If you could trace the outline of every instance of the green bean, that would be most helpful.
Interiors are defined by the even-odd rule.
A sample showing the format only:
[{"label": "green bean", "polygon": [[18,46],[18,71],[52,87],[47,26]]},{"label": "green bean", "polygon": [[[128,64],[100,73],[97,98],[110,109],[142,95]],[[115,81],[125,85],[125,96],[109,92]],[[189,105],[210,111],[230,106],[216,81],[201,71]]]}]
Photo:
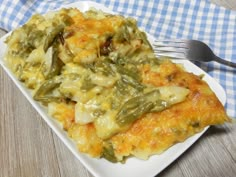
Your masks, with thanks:
[{"label": "green bean", "polygon": [[41,97],[36,98],[38,99],[35,98],[36,101],[41,101],[43,103],[55,102],[59,102],[61,99],[62,101],[61,97],[49,96],[43,96]]},{"label": "green bean", "polygon": [[138,81],[139,81],[141,80],[139,74],[138,74],[139,72],[136,66],[132,64],[129,63],[129,64],[126,65],[128,66],[116,65],[117,70],[120,74],[129,76]]},{"label": "green bean", "polygon": [[101,157],[106,159],[111,162],[114,163],[118,162],[117,158],[115,156],[114,149],[111,143],[106,143],[103,148],[102,156]]},{"label": "green bean", "polygon": [[96,85],[93,83],[92,82],[90,78],[88,77],[90,76],[85,76],[84,78],[81,86],[80,89],[84,91],[88,91],[95,87]]},{"label": "green bean", "polygon": [[94,66],[95,67],[95,71],[98,72],[100,72],[106,76],[113,75],[114,77],[115,73],[113,69],[112,66],[113,65],[115,65],[110,62],[112,61],[108,59],[104,59],[103,61],[96,62]]},{"label": "green bean", "polygon": [[141,104],[129,109],[124,109],[123,111],[119,112],[117,122],[120,126],[129,125],[139,118],[141,116],[144,114],[149,112],[154,106],[155,105],[151,102],[143,102],[145,103],[141,103]]},{"label": "green bean", "polygon": [[153,58],[149,58],[147,59],[152,66],[154,66],[154,65],[158,66],[164,61],[157,58],[151,57]]},{"label": "green bean", "polygon": [[32,97],[37,101],[39,101],[46,102],[46,103],[51,101],[55,101],[59,99],[58,97],[55,97],[49,94],[51,92],[56,88],[58,88],[60,86],[61,82],[60,80],[52,79],[48,80],[46,80],[39,88],[36,92],[34,96]]},{"label": "green bean", "polygon": [[120,109],[116,117],[116,122],[121,126],[129,125],[146,113],[153,112],[157,112],[162,110],[166,108],[167,104],[163,101],[160,99],[160,95],[159,90],[156,90],[149,92],[140,96],[135,97],[130,99],[126,102],[123,105]]},{"label": "green bean", "polygon": [[90,70],[95,73],[101,72],[103,75],[108,76],[110,75],[115,76],[116,73],[114,69],[115,66],[110,59],[106,58],[100,61],[96,61],[98,62],[91,64],[93,65],[89,65]]},{"label": "green bean", "polygon": [[14,49],[11,49],[11,54],[15,56],[19,56],[23,58],[27,58],[32,51],[40,44],[43,39],[44,33],[43,35],[43,31],[37,29],[36,25],[34,24],[25,24],[27,25],[23,25],[22,27],[15,31],[7,38],[6,43],[10,43],[14,41],[10,41],[13,40],[14,40],[14,36],[22,35],[21,36],[22,39],[17,42],[14,42],[14,47],[15,45]]},{"label": "green bean", "polygon": [[129,90],[127,86],[122,80],[118,80],[115,85],[116,87],[117,92],[119,95],[118,96],[127,94]]},{"label": "green bean", "polygon": [[[16,46],[17,46],[16,50],[11,52],[14,55],[19,56],[23,58],[27,58],[31,52],[35,49],[42,39],[43,37],[43,32],[39,30],[35,30],[36,27],[32,26],[34,25],[24,25],[22,28],[23,31],[20,33],[24,33],[25,38],[24,39],[19,41]],[[9,39],[10,41],[10,38]]]},{"label": "green bean", "polygon": [[32,46],[35,48],[37,48],[40,44],[44,36],[44,32],[41,30],[32,30],[30,34],[28,36],[27,42]]},{"label": "green bean", "polygon": [[133,65],[130,64],[126,66],[118,65],[114,65],[116,66],[116,70],[121,74],[121,81],[140,91],[142,91],[145,87],[145,86],[141,84],[141,78],[139,74],[138,69]]},{"label": "green bean", "polygon": [[146,35],[145,32],[138,32],[137,35],[138,38],[139,36],[141,40],[142,39],[143,42],[150,47],[151,50],[153,50],[152,46],[148,40]]},{"label": "green bean", "polygon": [[154,106],[152,110],[149,112],[157,112],[161,111],[170,106],[169,102],[167,101],[166,101],[159,99],[160,100],[156,100],[154,103]]},{"label": "green bean", "polygon": [[138,119],[143,115],[147,113],[155,112],[159,112],[169,107],[174,104],[180,103],[180,102],[184,101],[189,92],[188,89],[187,89],[180,87],[174,86],[171,86],[167,87],[161,87],[143,94],[139,96],[134,97],[125,102],[121,107],[118,112],[116,116],[116,123],[122,127],[124,126],[128,126],[133,122]]},{"label": "green bean", "polygon": [[61,24],[52,29],[51,33],[50,31],[46,38],[44,44],[44,51],[46,52],[48,49],[53,43],[58,35],[62,32],[63,32],[64,28],[64,25]]},{"label": "green bean", "polygon": [[[22,30],[27,34],[27,37],[33,30],[37,29],[37,28],[35,24],[25,24],[22,26]],[[34,17],[36,17],[35,15]]]},{"label": "green bean", "polygon": [[113,40],[116,41],[120,42],[127,41],[129,42],[130,40],[130,36],[128,28],[126,24],[124,24],[124,25],[120,27],[119,32],[118,30],[114,36],[113,35]]},{"label": "green bean", "polygon": [[146,95],[138,96],[130,99],[126,102],[123,105],[118,113],[116,117],[116,121],[120,126],[124,126],[125,125],[130,124],[139,118],[139,117],[148,112],[154,107],[154,103],[151,102],[147,100],[147,93]]},{"label": "green bean", "polygon": [[51,63],[50,66],[45,66],[47,67],[49,67],[44,70],[47,70],[43,72],[44,75],[46,79],[50,79],[59,74],[61,70],[61,68],[63,64],[59,58],[58,57],[58,52],[56,44],[55,43],[52,47],[52,53],[49,59],[48,57],[47,60],[51,60],[50,63]]},{"label": "green bean", "polygon": [[124,65],[128,63],[129,63],[129,59],[128,61],[126,57],[121,57],[123,58],[118,58],[114,61],[116,61],[116,65],[121,65],[119,66]]},{"label": "green bean", "polygon": [[23,71],[23,66],[20,64],[19,63],[16,67],[15,72],[17,76],[17,78],[21,81],[23,81],[22,77]]},{"label": "green bean", "polygon": [[24,41],[25,42],[21,42],[17,43],[17,49],[15,50],[10,51],[10,53],[14,56],[18,56],[25,59],[26,58],[27,58],[34,49],[34,47],[33,47],[28,43]]},{"label": "green bean", "polygon": [[121,79],[123,82],[140,91],[141,91],[146,87],[143,85],[139,82],[131,77],[127,76],[128,75],[123,75]]},{"label": "green bean", "polygon": [[152,49],[152,47],[150,43],[147,38],[146,33],[142,31],[140,31],[137,29],[137,25],[135,20],[130,18],[131,19],[128,19],[126,23],[126,27],[127,29],[130,28],[129,33],[134,33],[131,35],[136,36],[133,38],[138,39],[138,38],[140,39]]}]

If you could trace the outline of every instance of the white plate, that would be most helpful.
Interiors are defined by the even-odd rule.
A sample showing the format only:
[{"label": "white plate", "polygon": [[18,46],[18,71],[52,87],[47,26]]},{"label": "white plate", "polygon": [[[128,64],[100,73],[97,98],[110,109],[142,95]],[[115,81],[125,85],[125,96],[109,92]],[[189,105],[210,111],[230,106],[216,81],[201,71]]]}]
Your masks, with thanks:
[{"label": "white plate", "polygon": [[[20,90],[42,117],[58,136],[72,152],[83,164],[94,176],[99,177],[145,177],[150,177],[154,176],[159,173],[182,154],[188,148],[205,132],[207,128],[203,131],[187,139],[185,142],[176,144],[160,155],[154,155],[149,159],[145,161],[134,158],[129,158],[125,164],[119,164],[121,163],[114,164],[107,161],[103,159],[97,159],[91,158],[84,154],[78,152],[76,147],[72,140],[67,137],[66,132],[62,130],[60,125],[57,122],[47,115],[46,109],[38,103],[32,99],[31,95],[29,90],[24,87],[23,84],[19,82],[13,74],[6,66],[4,62],[4,55],[6,50],[6,46],[4,42],[8,34],[0,39],[0,63],[6,72]],[[206,76],[204,78],[208,83],[212,89],[216,94],[222,103],[225,104],[226,100],[226,95],[224,89],[212,78],[206,73],[195,65],[188,61],[183,60],[178,62],[183,64],[187,70],[196,74],[203,74]],[[87,11],[91,6],[106,12],[113,12],[102,5],[92,2],[85,2],[85,1],[67,5],[66,7],[76,7],[82,11]],[[151,42],[152,41],[153,37],[150,37]]]}]

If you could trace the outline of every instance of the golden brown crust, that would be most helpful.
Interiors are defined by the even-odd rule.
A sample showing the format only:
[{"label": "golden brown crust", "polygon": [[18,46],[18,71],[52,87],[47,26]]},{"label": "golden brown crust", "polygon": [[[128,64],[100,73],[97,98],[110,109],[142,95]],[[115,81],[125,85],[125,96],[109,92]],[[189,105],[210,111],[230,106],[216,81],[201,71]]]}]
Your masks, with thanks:
[{"label": "golden brown crust", "polygon": [[[223,106],[209,86],[201,77],[187,72],[179,65],[175,64],[168,60],[157,60],[144,33],[138,29],[134,20],[115,15],[106,15],[101,12],[88,12],[84,14],[75,9],[63,9],[54,18],[45,19],[39,15],[30,20],[29,24],[17,31],[7,40],[9,51],[8,61],[19,79],[35,92],[34,98],[48,106],[49,114],[61,123],[64,129],[77,145],[80,152],[86,153],[94,157],[103,157],[113,162],[122,161],[126,158],[133,155],[146,160],[150,155],[161,153],[176,143],[184,140],[210,125],[220,124],[229,121]],[[43,21],[37,23],[39,27],[34,32],[38,40],[27,33],[33,28],[35,19]],[[163,86],[172,90],[162,92]],[[172,99],[177,100],[181,94],[183,98],[176,102]],[[184,90],[184,94],[176,88]],[[74,22],[68,25],[68,20]],[[21,52],[23,46],[26,50]],[[60,23],[64,24],[63,29]],[[92,16],[92,18],[85,17]]]},{"label": "golden brown crust", "polygon": [[186,87],[190,89],[190,93],[187,99],[183,102],[173,106],[170,108],[158,113],[151,113],[144,116],[143,118],[136,121],[130,129],[124,133],[120,133],[113,137],[111,141],[114,145],[116,152],[118,156],[123,155],[134,154],[141,157],[144,156],[162,152],[174,144],[185,140],[194,134],[202,130],[205,126],[224,123],[226,121],[230,121],[224,110],[223,106],[214,93],[210,89],[206,82],[199,77],[190,73],[185,72],[176,65],[168,61],[162,64],[159,72],[152,72],[146,69],[145,73],[144,82],[157,86],[166,85],[177,85]]}]

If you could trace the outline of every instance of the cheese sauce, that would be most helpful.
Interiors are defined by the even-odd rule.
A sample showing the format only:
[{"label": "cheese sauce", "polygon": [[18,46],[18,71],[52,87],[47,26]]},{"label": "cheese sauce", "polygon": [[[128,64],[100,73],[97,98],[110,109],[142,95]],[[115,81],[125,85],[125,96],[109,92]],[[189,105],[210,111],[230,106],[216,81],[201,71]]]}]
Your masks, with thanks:
[{"label": "cheese sauce", "polygon": [[48,114],[60,122],[67,133],[77,144],[79,151],[98,158],[105,158],[112,162],[124,162],[126,158],[132,155],[145,160],[151,155],[160,153],[177,143],[185,140],[209,125],[220,124],[229,120],[220,102],[202,78],[186,72],[183,68],[173,63],[167,59],[163,60],[156,58],[144,32],[140,31],[134,19],[116,15],[107,14],[100,11],[92,10],[83,13],[76,9],[70,8],[47,14],[43,16],[36,14],[24,25],[13,32],[7,39],[8,51],[6,55],[6,61],[19,80],[23,82],[25,86],[32,90],[33,98],[48,108]]}]

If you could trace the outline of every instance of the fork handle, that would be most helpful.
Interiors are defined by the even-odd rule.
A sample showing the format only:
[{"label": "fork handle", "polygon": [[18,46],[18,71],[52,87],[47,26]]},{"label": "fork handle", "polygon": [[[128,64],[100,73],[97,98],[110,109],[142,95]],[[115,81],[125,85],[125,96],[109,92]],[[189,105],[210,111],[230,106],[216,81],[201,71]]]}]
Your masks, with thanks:
[{"label": "fork handle", "polygon": [[234,67],[236,68],[236,63],[229,61],[223,59],[217,56],[215,56],[214,59],[216,61],[219,63],[229,66]]}]

